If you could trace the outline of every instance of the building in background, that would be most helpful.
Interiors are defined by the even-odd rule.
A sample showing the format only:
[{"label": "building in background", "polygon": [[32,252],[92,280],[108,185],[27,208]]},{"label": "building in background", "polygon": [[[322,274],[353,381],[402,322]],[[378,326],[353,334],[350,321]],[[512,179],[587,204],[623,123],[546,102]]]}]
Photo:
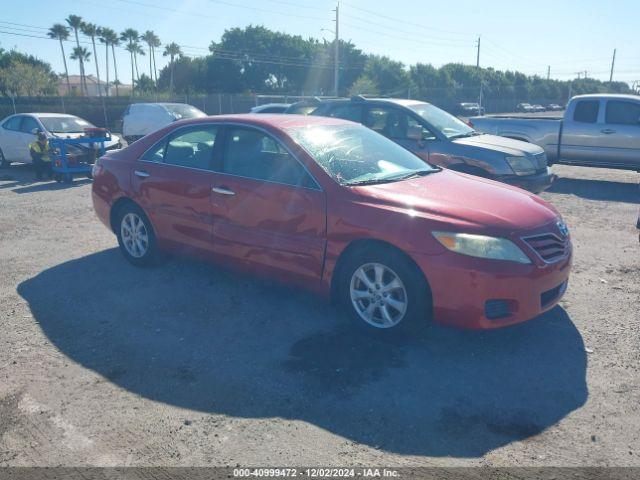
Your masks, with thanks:
[{"label": "building in background", "polygon": [[[87,75],[86,79],[88,95],[95,97],[100,95],[100,89],[105,96],[108,90],[108,96],[116,96],[116,86],[112,83],[107,84],[103,81],[98,81],[98,79],[92,75]],[[68,92],[66,77],[60,74],[58,82],[58,91],[59,95],[82,96],[81,79],[79,75],[69,75],[70,92]],[[119,84],[118,87],[118,94],[121,96],[127,96],[131,94],[131,85]]]}]

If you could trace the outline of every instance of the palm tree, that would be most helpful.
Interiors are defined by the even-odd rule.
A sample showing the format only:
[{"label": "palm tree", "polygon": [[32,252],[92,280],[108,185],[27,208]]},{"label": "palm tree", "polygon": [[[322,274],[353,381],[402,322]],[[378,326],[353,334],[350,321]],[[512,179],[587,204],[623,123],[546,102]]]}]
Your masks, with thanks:
[{"label": "palm tree", "polygon": [[115,77],[114,84],[116,88],[116,96],[119,96],[119,91],[118,86],[120,85],[120,81],[118,80],[117,61],[116,63],[115,46],[119,46],[119,39],[117,33],[111,29],[105,29],[107,32],[107,38],[111,47],[114,69],[114,75]]},{"label": "palm tree", "polygon": [[138,41],[133,44],[134,63],[135,65],[136,76],[136,80],[140,81],[139,80],[140,78],[137,61],[137,56],[140,55],[144,56],[145,54],[144,50]]},{"label": "palm tree", "polygon": [[153,72],[153,42],[155,35],[153,31],[147,30],[139,39],[143,41],[148,45],[149,59],[149,66],[150,78],[153,80],[154,77]]},{"label": "palm tree", "polygon": [[135,44],[137,43],[139,35],[135,29],[129,28],[121,32],[120,38],[122,41],[127,42],[125,49],[130,53],[131,67],[132,91],[133,96],[135,85],[135,72],[134,53],[136,50]]},{"label": "palm tree", "polygon": [[[83,66],[85,62],[89,63],[91,53],[87,49],[83,47],[74,47],[70,56],[71,60],[78,60]],[[86,95],[88,95],[88,89],[86,83],[86,78],[85,81],[85,87]]]},{"label": "palm tree", "polygon": [[65,71],[66,80],[67,86],[67,95],[69,95],[71,91],[70,83],[67,64],[66,59],[66,55],[64,50],[63,41],[68,40],[69,36],[69,32],[68,28],[64,25],[59,23],[55,23],[49,30],[48,35],[50,38],[59,40]]},{"label": "palm tree", "polygon": [[170,94],[173,94],[174,82],[175,56],[181,56],[182,52],[180,46],[174,42],[166,45],[162,56],[170,56]]},{"label": "palm tree", "polygon": [[[69,15],[66,19],[67,24],[73,29],[75,37],[76,43],[76,48],[81,48],[80,46],[78,32],[81,27],[83,23],[82,17],[75,15]],[[85,78],[84,65],[84,61],[82,57],[78,57],[79,65],[80,69],[81,85],[84,92],[88,94]]]},{"label": "palm tree", "polygon": [[153,67],[155,79],[156,89],[157,87],[157,81],[158,83],[157,72],[155,54],[155,49],[161,46],[161,42],[158,36],[154,34],[153,33],[151,45],[152,50],[153,62]]},{"label": "palm tree", "polygon": [[99,27],[95,24],[83,22],[81,26],[81,30],[83,34],[91,38],[93,48],[93,52],[95,64],[98,87],[99,96],[102,96],[102,88],[100,84],[99,64],[96,49],[95,37],[99,34]]}]

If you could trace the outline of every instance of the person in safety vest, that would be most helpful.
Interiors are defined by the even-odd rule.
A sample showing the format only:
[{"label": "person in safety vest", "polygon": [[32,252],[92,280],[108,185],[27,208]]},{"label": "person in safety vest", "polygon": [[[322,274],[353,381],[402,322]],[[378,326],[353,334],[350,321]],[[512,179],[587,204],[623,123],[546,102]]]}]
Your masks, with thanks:
[{"label": "person in safety vest", "polygon": [[48,140],[44,132],[38,131],[36,140],[29,145],[30,154],[34,164],[36,179],[41,180],[44,172],[47,174],[48,178],[52,178],[51,153]]}]

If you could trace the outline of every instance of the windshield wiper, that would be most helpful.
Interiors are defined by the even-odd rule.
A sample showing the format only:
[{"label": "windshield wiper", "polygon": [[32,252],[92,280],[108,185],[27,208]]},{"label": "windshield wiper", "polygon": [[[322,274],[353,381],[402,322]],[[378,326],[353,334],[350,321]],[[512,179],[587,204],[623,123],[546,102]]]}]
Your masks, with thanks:
[{"label": "windshield wiper", "polygon": [[427,170],[422,170],[410,172],[395,176],[364,180],[349,182],[346,183],[347,186],[368,185],[387,183],[395,182],[423,176],[441,171],[441,168],[434,167],[433,169]]},{"label": "windshield wiper", "polygon": [[482,135],[482,133],[474,130],[474,131],[469,132],[461,134],[457,134],[450,137],[449,138],[449,139],[453,139],[466,138],[474,136]]}]

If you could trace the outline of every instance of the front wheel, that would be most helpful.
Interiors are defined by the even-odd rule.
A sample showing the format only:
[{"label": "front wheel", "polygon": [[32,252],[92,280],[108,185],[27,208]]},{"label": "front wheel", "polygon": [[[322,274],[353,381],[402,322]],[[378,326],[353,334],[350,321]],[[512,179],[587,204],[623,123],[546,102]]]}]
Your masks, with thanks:
[{"label": "front wheel", "polygon": [[150,222],[147,217],[141,209],[135,205],[125,205],[118,213],[118,219],[116,233],[120,249],[122,253],[129,262],[137,266],[148,266],[154,264],[158,257],[158,252],[155,235]]},{"label": "front wheel", "polygon": [[1,149],[0,150],[0,168],[5,169],[5,168],[9,168],[11,166],[11,162],[6,159]]},{"label": "front wheel", "polygon": [[391,248],[374,246],[364,248],[349,255],[341,269],[340,292],[341,302],[356,326],[385,336],[394,333],[415,333],[425,330],[431,319],[431,294],[427,283],[417,266],[403,254]]}]

